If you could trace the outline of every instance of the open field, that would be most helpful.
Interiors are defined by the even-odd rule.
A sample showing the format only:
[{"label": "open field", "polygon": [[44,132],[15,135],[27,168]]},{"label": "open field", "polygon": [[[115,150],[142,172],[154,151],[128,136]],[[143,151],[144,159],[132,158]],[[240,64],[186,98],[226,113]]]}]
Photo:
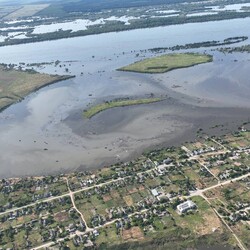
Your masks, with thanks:
[{"label": "open field", "polygon": [[226,186],[217,188],[209,191],[205,193],[206,196],[211,203],[214,208],[216,208],[219,213],[228,223],[231,227],[232,231],[238,236],[248,250],[250,246],[249,241],[249,233],[250,229],[249,224],[249,198],[250,200],[249,191],[249,178],[245,178],[238,182],[234,183],[233,182]]},{"label": "open field", "polygon": [[7,67],[2,65],[0,68],[0,110],[4,109],[12,104],[22,100],[26,96],[32,92],[50,84],[63,80],[65,80],[73,76],[63,76],[55,75],[41,74],[36,72],[30,71],[24,71],[12,69],[7,68]]},{"label": "open field", "polygon": [[89,119],[99,113],[105,110],[117,107],[122,107],[135,105],[146,104],[162,101],[164,99],[160,98],[144,98],[146,99],[128,100],[119,100],[109,101],[93,106],[90,108],[84,111],[84,117],[89,118]]},{"label": "open field", "polygon": [[22,7],[13,12],[3,18],[6,20],[9,20],[21,18],[32,16],[39,12],[40,11],[50,6],[48,5],[50,4],[36,4],[32,5],[25,5]]},{"label": "open field", "polygon": [[143,73],[164,73],[175,69],[189,67],[199,64],[210,62],[213,60],[212,56],[208,55],[204,55],[193,53],[185,53],[181,54],[169,54],[151,58],[136,62],[127,66],[123,67],[117,70],[123,71],[127,71]]}]

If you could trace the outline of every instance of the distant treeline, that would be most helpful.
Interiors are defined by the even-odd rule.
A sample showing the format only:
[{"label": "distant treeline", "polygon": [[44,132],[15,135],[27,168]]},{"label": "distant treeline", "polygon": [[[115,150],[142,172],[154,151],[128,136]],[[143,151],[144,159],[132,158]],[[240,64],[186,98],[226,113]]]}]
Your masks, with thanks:
[{"label": "distant treeline", "polygon": [[149,49],[149,51],[156,52],[164,51],[169,50],[173,51],[177,50],[188,49],[200,48],[205,47],[209,47],[227,45],[237,43],[247,40],[249,38],[246,36],[241,36],[239,37],[232,37],[225,39],[222,41],[214,41],[216,40],[211,41],[207,41],[195,43],[191,43],[183,45],[178,45],[171,47],[161,47],[157,48]]},{"label": "distant treeline", "polygon": [[231,47],[221,48],[217,50],[224,53],[242,52],[241,53],[245,52],[250,53],[250,44],[247,44],[249,45],[245,45],[240,47]]},{"label": "distant treeline", "polygon": [[[39,13],[40,16],[40,14],[44,15],[48,15],[49,14],[54,16],[54,14],[57,15],[64,12],[65,14],[67,13],[78,12],[93,12],[100,11],[106,9],[124,8],[137,7],[142,7],[154,5],[169,4],[177,4],[186,2],[186,0],[131,0],[125,0],[127,1],[121,0],[82,0],[75,2],[67,1],[50,5],[49,7]],[[192,2],[205,2],[205,0],[192,0]]]}]

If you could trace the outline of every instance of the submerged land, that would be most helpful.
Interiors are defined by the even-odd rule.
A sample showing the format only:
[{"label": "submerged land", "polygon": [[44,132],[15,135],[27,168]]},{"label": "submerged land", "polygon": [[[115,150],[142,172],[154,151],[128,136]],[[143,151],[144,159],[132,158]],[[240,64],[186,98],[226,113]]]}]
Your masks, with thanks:
[{"label": "submerged land", "polygon": [[5,65],[1,64],[0,67],[0,112],[6,108],[11,105],[24,99],[28,95],[33,92],[41,88],[60,81],[72,78],[72,76],[66,75],[63,76],[57,75],[42,74],[34,71],[35,70],[26,70],[16,69],[9,65]]},{"label": "submerged land", "polygon": [[210,55],[204,55],[196,53],[183,53],[181,54],[175,53],[173,54],[168,54],[142,60],[119,69],[117,70],[124,71],[128,71],[142,73],[163,73],[176,69],[189,67],[204,63],[211,62],[214,58]]},{"label": "submerged land", "polygon": [[49,176],[4,179],[0,181],[0,238],[2,248],[31,249],[57,248],[64,249],[150,249],[154,247],[158,249],[177,249],[198,248],[203,246],[218,247],[229,249],[249,249],[250,215],[250,132],[246,130],[250,125],[246,124],[238,131],[218,137],[209,137],[200,130],[199,135],[194,142],[188,142],[179,147],[166,147],[156,150],[148,151],[135,160],[124,163],[120,163],[94,171],[79,171],[74,173]]}]

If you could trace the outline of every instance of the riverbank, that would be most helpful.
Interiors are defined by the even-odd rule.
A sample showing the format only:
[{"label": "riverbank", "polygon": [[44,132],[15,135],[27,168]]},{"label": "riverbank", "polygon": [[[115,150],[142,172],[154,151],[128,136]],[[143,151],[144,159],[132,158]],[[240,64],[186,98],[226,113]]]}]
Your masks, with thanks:
[{"label": "riverbank", "polygon": [[[143,18],[136,18],[128,25],[124,22],[116,21],[118,22],[109,22],[102,24],[95,25],[88,27],[88,29],[73,31],[71,29],[67,30],[60,29],[52,32],[44,33],[34,33],[30,31],[35,30],[33,26],[27,29],[29,32],[25,36],[25,38],[17,38],[5,39],[4,41],[0,41],[0,47],[13,45],[34,43],[48,41],[58,40],[68,38],[82,37],[86,36],[95,35],[114,32],[120,32],[143,29],[150,28],[173,26],[182,24],[201,23],[228,20],[241,19],[250,17],[250,12],[230,12],[225,11],[211,15],[192,16],[184,15],[170,16],[148,17],[147,19]],[[11,32],[11,29],[7,28],[5,32]]]},{"label": "riverbank", "polygon": [[55,75],[43,74],[36,72],[32,70],[19,70],[10,67],[6,65],[1,65],[0,68],[0,112],[8,107],[13,104],[23,100],[27,95],[44,87],[55,83],[61,81],[69,79],[75,77],[68,75]]}]

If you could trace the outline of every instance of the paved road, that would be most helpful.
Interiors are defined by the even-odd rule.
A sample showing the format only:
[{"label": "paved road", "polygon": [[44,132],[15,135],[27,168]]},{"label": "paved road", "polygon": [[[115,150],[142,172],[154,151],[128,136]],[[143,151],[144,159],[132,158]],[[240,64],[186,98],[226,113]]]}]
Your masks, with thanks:
[{"label": "paved road", "polygon": [[207,191],[221,186],[221,187],[229,184],[232,182],[234,182],[245,178],[250,176],[250,173],[243,175],[239,177],[237,177],[233,179],[225,181],[209,187],[202,189],[197,190],[193,192],[191,192],[191,194],[187,197],[200,196],[205,192]]}]

